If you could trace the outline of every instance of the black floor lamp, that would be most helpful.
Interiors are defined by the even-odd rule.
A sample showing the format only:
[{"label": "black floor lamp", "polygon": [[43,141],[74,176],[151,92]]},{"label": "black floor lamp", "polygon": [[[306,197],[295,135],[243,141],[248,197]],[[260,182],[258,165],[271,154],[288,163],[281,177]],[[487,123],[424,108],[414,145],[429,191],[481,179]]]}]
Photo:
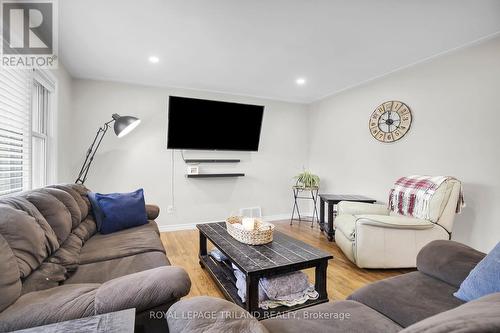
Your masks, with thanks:
[{"label": "black floor lamp", "polygon": [[109,128],[111,123],[114,122],[114,132],[119,138],[123,137],[129,133],[139,125],[141,119],[131,116],[121,116],[116,113],[112,115],[112,119],[99,128],[95,137],[91,145],[87,151],[86,157],[75,183],[80,184],[84,184],[89,170],[95,155],[106,133]]}]

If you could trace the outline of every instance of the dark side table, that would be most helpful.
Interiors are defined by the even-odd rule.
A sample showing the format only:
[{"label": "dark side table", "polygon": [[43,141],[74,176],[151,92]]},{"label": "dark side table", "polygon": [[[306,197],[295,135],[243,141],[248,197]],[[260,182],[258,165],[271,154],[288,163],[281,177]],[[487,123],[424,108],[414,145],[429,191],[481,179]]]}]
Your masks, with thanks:
[{"label": "dark side table", "polygon": [[[329,241],[332,241],[335,234],[335,231],[333,226],[334,218],[334,205],[336,205],[341,201],[362,202],[375,204],[376,200],[360,195],[348,195],[326,194],[319,194],[320,200],[320,220],[319,222],[321,231],[324,231],[327,235]],[[328,221],[325,227],[325,201],[328,206]]]}]

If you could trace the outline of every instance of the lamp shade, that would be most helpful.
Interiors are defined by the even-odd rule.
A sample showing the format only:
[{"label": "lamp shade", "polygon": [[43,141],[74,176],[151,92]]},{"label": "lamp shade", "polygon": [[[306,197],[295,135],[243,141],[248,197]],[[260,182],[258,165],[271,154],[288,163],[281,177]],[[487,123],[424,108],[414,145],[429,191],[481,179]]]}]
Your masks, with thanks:
[{"label": "lamp shade", "polygon": [[140,119],[137,118],[132,116],[121,116],[117,114],[113,114],[113,119],[115,120],[114,125],[114,131],[116,135],[120,138],[126,135],[136,128],[140,123]]}]

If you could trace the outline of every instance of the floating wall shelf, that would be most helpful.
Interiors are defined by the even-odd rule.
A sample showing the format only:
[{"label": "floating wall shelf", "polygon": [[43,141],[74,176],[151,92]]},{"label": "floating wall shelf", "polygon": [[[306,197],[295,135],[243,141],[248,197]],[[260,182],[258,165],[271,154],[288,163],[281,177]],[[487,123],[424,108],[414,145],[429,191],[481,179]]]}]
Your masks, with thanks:
[{"label": "floating wall shelf", "polygon": [[207,178],[226,177],[241,177],[246,175],[243,173],[207,173],[205,174],[187,174],[186,176],[189,178]]},{"label": "floating wall shelf", "polygon": [[185,159],[184,161],[189,164],[190,163],[239,163],[240,161],[240,159]]}]

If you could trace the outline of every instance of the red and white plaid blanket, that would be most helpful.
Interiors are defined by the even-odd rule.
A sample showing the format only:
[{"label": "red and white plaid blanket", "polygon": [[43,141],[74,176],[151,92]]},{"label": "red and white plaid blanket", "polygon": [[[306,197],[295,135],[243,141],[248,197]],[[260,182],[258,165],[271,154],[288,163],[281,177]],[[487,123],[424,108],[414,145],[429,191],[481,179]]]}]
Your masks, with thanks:
[{"label": "red and white plaid blanket", "polygon": [[[441,185],[447,180],[453,177],[439,176],[428,176],[412,175],[414,176],[402,177],[397,180],[390,192],[389,199],[389,209],[402,215],[431,220],[430,211],[430,203],[434,194]],[[457,203],[456,213],[460,213],[462,208],[465,206],[462,189],[460,191],[459,201]]]}]

